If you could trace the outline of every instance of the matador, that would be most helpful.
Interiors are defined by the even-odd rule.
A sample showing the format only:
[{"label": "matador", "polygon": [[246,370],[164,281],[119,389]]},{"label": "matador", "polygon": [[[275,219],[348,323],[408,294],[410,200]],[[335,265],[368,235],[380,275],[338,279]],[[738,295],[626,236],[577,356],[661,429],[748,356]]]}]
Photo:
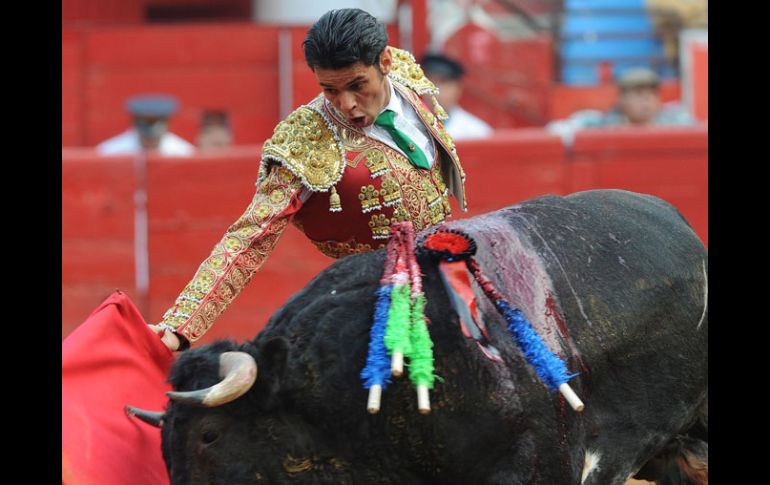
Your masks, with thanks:
[{"label": "matador", "polygon": [[[254,197],[243,214],[230,226],[156,327],[180,339],[180,350],[201,339],[264,263],[289,223],[295,224],[322,253],[334,258],[383,248],[387,242],[390,223],[410,220],[417,231],[445,220],[450,214],[450,193],[465,212],[464,175],[453,141],[441,124],[447,115],[435,99],[436,89],[409,52],[387,45],[385,26],[357,8],[329,11],[309,31],[304,46],[306,59],[324,91],[310,102],[296,109],[275,127],[273,135],[264,143]],[[326,38],[336,30],[348,31],[353,39]],[[339,52],[351,46],[356,49],[354,61]],[[421,98],[431,99],[431,109]]]}]

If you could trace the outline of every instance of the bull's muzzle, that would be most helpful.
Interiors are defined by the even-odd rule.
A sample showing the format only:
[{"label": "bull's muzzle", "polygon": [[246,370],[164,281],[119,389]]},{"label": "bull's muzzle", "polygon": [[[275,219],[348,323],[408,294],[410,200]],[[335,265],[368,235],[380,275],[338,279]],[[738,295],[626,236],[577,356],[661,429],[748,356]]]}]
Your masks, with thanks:
[{"label": "bull's muzzle", "polygon": [[175,392],[166,392],[171,400],[201,407],[216,407],[231,402],[246,393],[253,385],[257,376],[257,363],[249,353],[235,351],[222,353],[219,360],[219,377],[223,379],[219,383],[207,388],[193,391]]}]

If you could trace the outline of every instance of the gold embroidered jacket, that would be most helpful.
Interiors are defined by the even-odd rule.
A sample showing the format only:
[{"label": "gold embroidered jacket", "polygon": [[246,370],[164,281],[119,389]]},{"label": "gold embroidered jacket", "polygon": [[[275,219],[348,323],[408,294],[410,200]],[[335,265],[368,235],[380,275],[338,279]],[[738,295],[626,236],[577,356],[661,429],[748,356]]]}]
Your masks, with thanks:
[{"label": "gold embroidered jacket", "polygon": [[[273,136],[264,143],[255,196],[243,215],[232,225],[164,316],[162,323],[169,325],[191,342],[199,340],[244,287],[266,259],[289,222],[293,222],[324,253],[335,258],[383,247],[391,222],[411,220],[417,231],[440,222],[450,215],[449,192],[455,196],[464,211],[466,205],[463,185],[465,177],[452,141],[440,122],[445,113],[433,96],[435,116],[422,102],[420,95],[436,93],[436,88],[423,74],[421,69],[409,52],[390,47],[394,60],[389,77],[395,88],[414,108],[433,139],[436,157],[430,170],[416,168],[400,152],[381,142],[365,135],[363,131],[353,126],[321,94],[308,104],[297,109],[276,127]],[[303,202],[299,199],[304,187],[313,194]]]}]

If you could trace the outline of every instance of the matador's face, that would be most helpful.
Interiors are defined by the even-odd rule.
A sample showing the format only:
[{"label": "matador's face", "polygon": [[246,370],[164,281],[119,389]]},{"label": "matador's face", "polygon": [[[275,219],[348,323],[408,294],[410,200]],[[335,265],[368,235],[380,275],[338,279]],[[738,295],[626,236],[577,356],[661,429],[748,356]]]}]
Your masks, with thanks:
[{"label": "matador's face", "polygon": [[390,100],[390,89],[386,76],[391,66],[392,58],[390,51],[386,48],[381,55],[379,63],[371,66],[367,66],[360,62],[341,69],[328,69],[318,68],[314,69],[314,73],[328,101],[332,103],[348,120],[352,125],[361,128],[372,125],[377,117]]}]

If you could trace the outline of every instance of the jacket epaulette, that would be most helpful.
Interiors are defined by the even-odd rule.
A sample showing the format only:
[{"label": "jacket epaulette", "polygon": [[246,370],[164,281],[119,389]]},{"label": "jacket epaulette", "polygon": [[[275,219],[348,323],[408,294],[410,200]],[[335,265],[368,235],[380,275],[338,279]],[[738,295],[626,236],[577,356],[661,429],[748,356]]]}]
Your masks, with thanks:
[{"label": "jacket epaulette", "polygon": [[438,94],[438,90],[434,84],[426,77],[422,69],[415,59],[412,54],[407,51],[390,46],[390,49],[393,59],[389,76],[411,89],[420,95],[429,94],[435,95]]},{"label": "jacket epaulette", "polygon": [[271,138],[264,143],[259,174],[259,181],[266,176],[266,164],[271,160],[278,162],[301,179],[302,183],[310,190],[325,192],[342,178],[345,167],[344,151],[341,146],[334,130],[320,113],[309,105],[305,105],[298,108],[277,125]]}]

